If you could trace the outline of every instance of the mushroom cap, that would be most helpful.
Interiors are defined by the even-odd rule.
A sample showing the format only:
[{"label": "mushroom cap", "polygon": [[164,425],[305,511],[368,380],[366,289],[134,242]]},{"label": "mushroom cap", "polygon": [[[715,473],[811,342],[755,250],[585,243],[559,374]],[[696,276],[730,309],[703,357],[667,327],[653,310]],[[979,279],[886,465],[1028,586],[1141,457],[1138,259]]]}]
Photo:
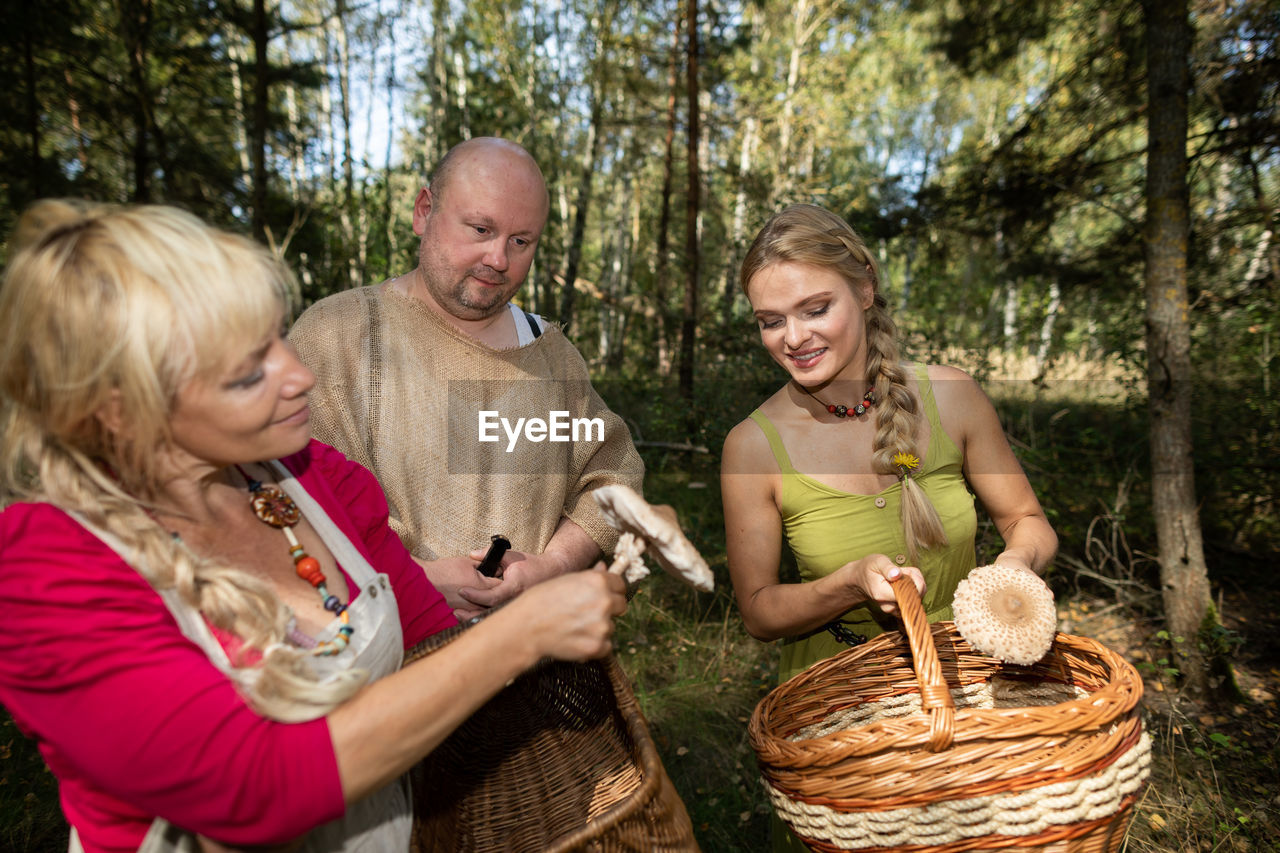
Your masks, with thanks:
[{"label": "mushroom cap", "polygon": [[653,557],[666,571],[699,590],[709,592],[714,589],[714,577],[709,567],[675,522],[663,516],[634,491],[625,485],[615,484],[595,489],[592,494],[609,524],[621,532],[632,534],[646,543],[645,553]]},{"label": "mushroom cap", "polygon": [[1050,649],[1056,630],[1056,610],[1052,592],[1040,577],[1029,571],[996,564],[976,568],[957,586],[953,602],[954,622],[959,633],[976,649],[1000,660],[1018,665],[1030,665],[1041,659]]}]

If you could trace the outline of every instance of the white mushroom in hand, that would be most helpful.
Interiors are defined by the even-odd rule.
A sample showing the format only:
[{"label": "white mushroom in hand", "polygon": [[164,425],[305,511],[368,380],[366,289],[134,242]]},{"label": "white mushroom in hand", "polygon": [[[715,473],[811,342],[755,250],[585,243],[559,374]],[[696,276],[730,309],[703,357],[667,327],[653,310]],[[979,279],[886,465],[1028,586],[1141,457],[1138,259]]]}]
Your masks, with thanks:
[{"label": "white mushroom in hand", "polygon": [[699,590],[708,592],[714,589],[714,576],[702,557],[681,531],[672,512],[669,518],[628,487],[616,484],[595,489],[592,493],[608,523],[621,532],[611,572],[624,574],[629,583],[641,579],[650,573],[640,557],[641,552],[647,552],[667,571]]},{"label": "white mushroom in hand", "polygon": [[1006,662],[1022,665],[1030,665],[1041,659],[1050,649],[1056,630],[1056,611],[1052,592],[1038,576],[1026,570],[997,565],[975,568],[957,587],[953,602],[954,622],[959,633],[979,651]]}]

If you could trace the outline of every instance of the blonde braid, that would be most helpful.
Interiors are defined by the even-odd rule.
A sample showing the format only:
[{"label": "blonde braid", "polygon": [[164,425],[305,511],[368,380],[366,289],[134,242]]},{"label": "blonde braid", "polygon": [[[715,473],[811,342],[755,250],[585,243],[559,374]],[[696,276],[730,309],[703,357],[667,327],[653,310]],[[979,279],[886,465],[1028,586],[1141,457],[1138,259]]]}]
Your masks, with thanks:
[{"label": "blonde braid", "polygon": [[920,550],[946,544],[947,538],[936,509],[909,472],[903,473],[891,460],[900,453],[923,459],[925,455],[917,449],[917,438],[923,417],[919,400],[906,383],[907,373],[899,358],[894,325],[887,312],[885,298],[876,290],[872,307],[866,312],[868,347],[867,373],[869,383],[877,389],[876,409],[877,415],[872,462],[874,471],[899,475],[902,481],[901,515],[909,558],[913,564],[917,562]]}]

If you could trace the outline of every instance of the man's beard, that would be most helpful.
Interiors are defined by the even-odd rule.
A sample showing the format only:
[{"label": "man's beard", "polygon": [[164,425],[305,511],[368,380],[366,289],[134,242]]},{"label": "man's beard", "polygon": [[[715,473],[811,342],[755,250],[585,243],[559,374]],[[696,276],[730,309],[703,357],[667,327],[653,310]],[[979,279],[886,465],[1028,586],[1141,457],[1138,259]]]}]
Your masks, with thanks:
[{"label": "man's beard", "polygon": [[[456,303],[469,310],[480,312],[486,317],[496,313],[509,301],[507,296],[509,283],[505,275],[490,270],[481,276],[476,276],[476,271],[472,270],[453,287],[452,295]],[[481,295],[493,297],[488,299],[475,299],[469,290],[468,279],[476,278],[488,282],[496,278],[500,282],[497,286],[485,285],[481,287],[493,287],[492,294],[486,290],[479,291]]]},{"label": "man's beard", "polygon": [[[449,283],[447,267],[436,263],[436,258],[425,253],[420,256],[420,267],[421,283],[443,310],[463,320],[481,320],[497,314],[514,294],[509,288],[510,280],[506,274],[484,266],[471,268],[460,278]],[[477,299],[470,291],[468,280],[472,278],[488,282],[497,281],[498,285],[492,286],[493,294],[480,289],[479,295],[489,298]]]}]

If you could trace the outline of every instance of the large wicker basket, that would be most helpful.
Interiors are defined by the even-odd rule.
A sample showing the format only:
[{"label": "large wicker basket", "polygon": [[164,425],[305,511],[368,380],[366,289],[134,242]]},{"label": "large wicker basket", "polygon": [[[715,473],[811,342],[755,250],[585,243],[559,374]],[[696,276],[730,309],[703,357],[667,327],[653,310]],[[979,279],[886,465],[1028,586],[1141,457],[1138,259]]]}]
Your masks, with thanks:
[{"label": "large wicker basket", "polygon": [[[412,778],[415,803],[414,850],[420,853],[595,851],[602,853],[686,853],[698,850],[687,812],[664,769],[629,682],[614,657],[587,663],[546,662],[515,680],[479,710],[416,768]],[[464,629],[451,629],[414,651],[413,658],[437,651]]]},{"label": "large wicker basket", "polygon": [[1025,850],[1083,853],[1119,850],[1134,804],[1147,779],[1151,748],[1137,709],[1143,687],[1135,670],[1118,655],[1090,639],[1058,633],[1046,658],[1028,667],[1004,664],[975,651],[948,621],[929,626],[913,585],[905,578],[894,584],[905,632],[891,632],[818,663],[778,687],[757,705],[748,731],[776,811],[811,850],[911,851],[937,853]]}]

